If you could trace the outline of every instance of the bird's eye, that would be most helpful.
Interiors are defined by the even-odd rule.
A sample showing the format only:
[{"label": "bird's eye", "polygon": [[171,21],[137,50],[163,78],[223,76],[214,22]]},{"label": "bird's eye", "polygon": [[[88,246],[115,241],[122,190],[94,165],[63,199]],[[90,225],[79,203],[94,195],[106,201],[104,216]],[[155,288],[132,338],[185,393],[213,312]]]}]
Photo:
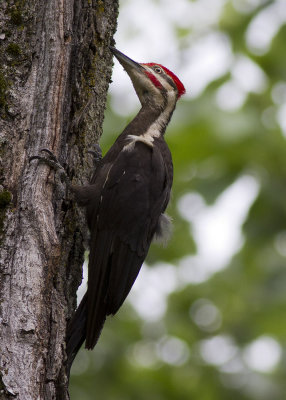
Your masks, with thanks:
[{"label": "bird's eye", "polygon": [[162,70],[161,67],[157,66],[155,66],[154,69],[155,72],[159,74],[163,71]]}]

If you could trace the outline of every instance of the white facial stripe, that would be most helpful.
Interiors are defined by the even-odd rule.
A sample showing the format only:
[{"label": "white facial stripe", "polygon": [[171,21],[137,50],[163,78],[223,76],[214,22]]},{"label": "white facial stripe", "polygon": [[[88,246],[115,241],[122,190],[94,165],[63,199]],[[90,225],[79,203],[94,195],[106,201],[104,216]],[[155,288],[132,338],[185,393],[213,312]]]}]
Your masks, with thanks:
[{"label": "white facial stripe", "polygon": [[166,126],[169,120],[170,116],[170,115],[174,109],[175,104],[177,99],[176,93],[174,91],[172,92],[168,92],[167,95],[167,105],[165,109],[164,110],[149,128],[145,134],[144,136],[149,136],[153,138],[158,136],[159,138],[162,127]]},{"label": "white facial stripe", "polygon": [[160,136],[160,132],[162,127],[167,124],[169,120],[170,114],[173,110],[177,99],[177,95],[173,87],[166,81],[162,75],[157,73],[149,66],[145,66],[146,69],[156,77],[161,84],[167,91],[167,105],[165,109],[159,116],[155,122],[151,125],[147,131],[144,136],[150,137],[152,138]]},{"label": "white facial stripe", "polygon": [[168,91],[174,91],[174,90],[173,86],[168,83],[161,74],[156,73],[151,67],[144,65],[145,69],[149,71],[148,72],[152,73],[164,88]]}]

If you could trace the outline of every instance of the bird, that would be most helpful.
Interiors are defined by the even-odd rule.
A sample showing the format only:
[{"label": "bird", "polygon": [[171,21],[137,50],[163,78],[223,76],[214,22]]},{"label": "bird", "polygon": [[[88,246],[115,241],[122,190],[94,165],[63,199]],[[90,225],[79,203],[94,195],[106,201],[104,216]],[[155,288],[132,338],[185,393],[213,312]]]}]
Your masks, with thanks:
[{"label": "bird", "polygon": [[[173,178],[173,166],[171,153],[164,139],[165,131],[175,109],[177,101],[185,92],[184,85],[175,74],[159,63],[137,63],[114,47],[110,47],[110,50],[128,74],[141,104],[139,112],[119,136],[103,158],[99,157],[92,178],[87,186],[69,186],[78,204],[85,207],[87,223],[90,233],[87,291],[67,326],[66,345],[67,360],[66,367],[68,376],[76,354],[84,342],[86,349],[93,349],[99,338],[107,316],[116,314],[130,292],[148,252],[153,239],[164,240],[170,229],[170,218],[164,213],[169,202]],[[52,153],[46,150],[53,159],[50,165],[57,163]]]}]

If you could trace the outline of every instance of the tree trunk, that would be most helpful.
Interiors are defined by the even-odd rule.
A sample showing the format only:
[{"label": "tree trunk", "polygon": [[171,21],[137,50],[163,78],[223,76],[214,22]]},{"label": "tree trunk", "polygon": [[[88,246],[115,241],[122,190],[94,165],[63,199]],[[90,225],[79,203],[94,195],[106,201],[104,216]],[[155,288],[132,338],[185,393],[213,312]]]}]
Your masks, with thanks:
[{"label": "tree trunk", "polygon": [[111,74],[112,57],[108,47],[115,31],[117,14],[117,0],[2,0],[0,12],[0,184],[0,338],[1,342],[0,365],[0,399],[68,399],[67,383],[63,365],[65,358],[65,336],[66,322],[75,306],[76,290],[80,282],[86,229],[83,213],[75,206],[67,192],[58,190],[54,183],[54,172],[47,166],[34,161],[29,164],[29,157],[38,154],[41,148],[47,148],[53,151],[64,165],[68,166],[68,174],[75,184],[86,183],[92,168],[92,163],[87,152],[98,140],[100,136],[108,86]]}]

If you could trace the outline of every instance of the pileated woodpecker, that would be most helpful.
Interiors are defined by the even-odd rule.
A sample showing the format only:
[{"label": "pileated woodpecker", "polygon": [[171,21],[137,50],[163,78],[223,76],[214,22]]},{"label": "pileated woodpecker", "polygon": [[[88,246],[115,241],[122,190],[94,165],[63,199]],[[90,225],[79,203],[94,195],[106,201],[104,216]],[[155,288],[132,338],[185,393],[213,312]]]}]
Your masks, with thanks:
[{"label": "pileated woodpecker", "polygon": [[81,187],[70,186],[79,204],[86,207],[87,222],[90,232],[90,247],[88,271],[88,289],[68,326],[66,344],[68,372],[77,353],[84,341],[86,349],[92,349],[97,342],[107,315],[116,313],[127,296],[147,255],[152,239],[163,235],[169,222],[168,218],[163,214],[169,201],[173,177],[173,168],[171,154],[164,138],[164,134],[178,100],[185,91],[183,84],[171,71],[157,63],[140,64],[132,60],[116,49],[111,47],[112,52],[129,75],[142,106],[138,114],[124,130],[104,157],[99,161],[89,185]]}]

